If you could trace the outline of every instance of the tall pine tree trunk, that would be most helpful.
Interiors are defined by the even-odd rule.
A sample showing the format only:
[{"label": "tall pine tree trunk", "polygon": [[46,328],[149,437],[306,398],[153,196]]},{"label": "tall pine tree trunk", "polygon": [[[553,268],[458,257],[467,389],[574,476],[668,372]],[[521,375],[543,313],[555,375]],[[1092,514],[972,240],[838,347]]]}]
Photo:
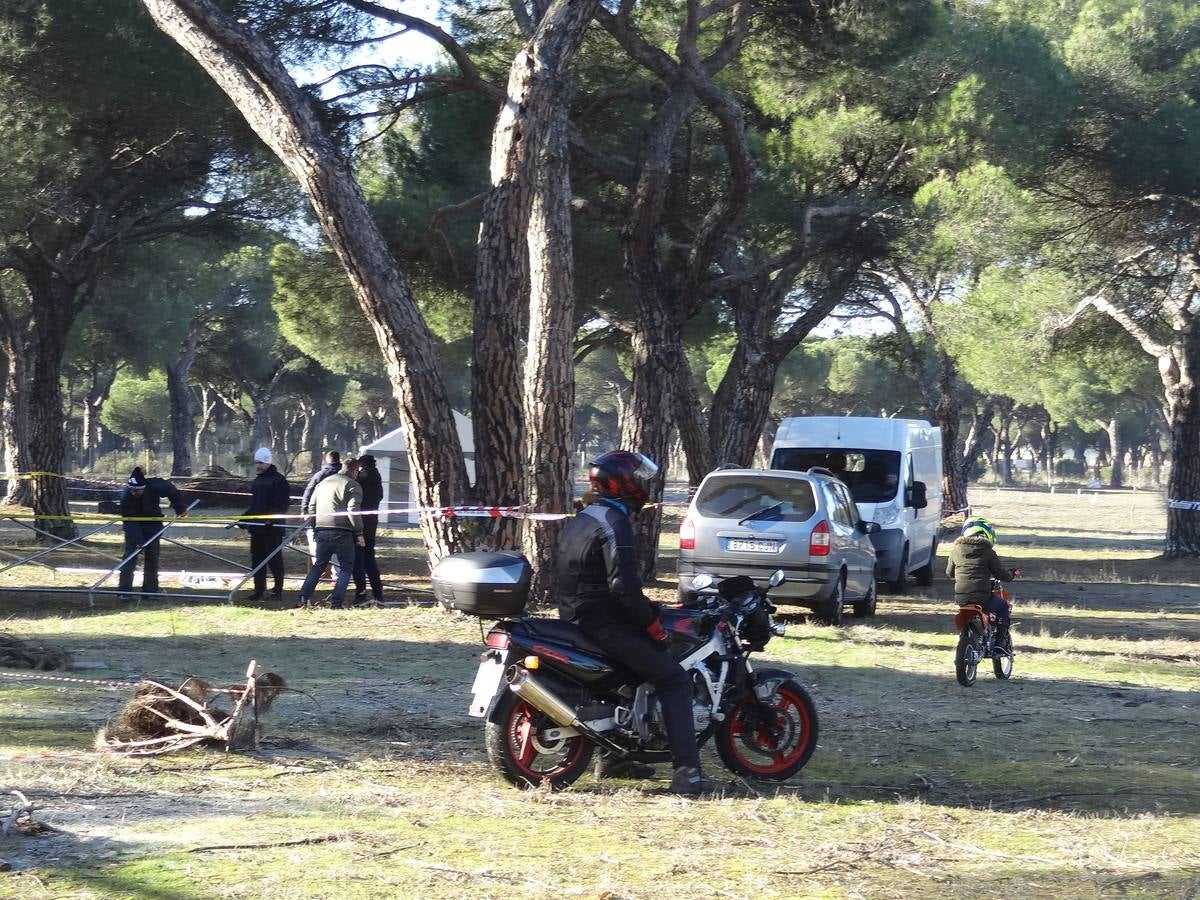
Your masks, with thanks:
[{"label": "tall pine tree trunk", "polygon": [[65,429],[61,383],[62,363],[75,305],[72,289],[47,270],[39,268],[24,273],[32,301],[34,351],[30,376],[29,429],[29,465],[36,474],[32,480],[32,506],[39,527],[63,538],[73,538],[77,532],[70,516],[64,479]]},{"label": "tall pine tree trunk", "polygon": [[1107,421],[1096,419],[1096,424],[1104,431],[1109,442],[1109,454],[1111,465],[1110,487],[1119,488],[1124,485],[1124,476],[1123,467],[1125,448],[1121,445],[1119,425],[1118,420],[1114,417]]},{"label": "tall pine tree trunk", "polygon": [[0,407],[0,432],[3,436],[4,452],[4,468],[8,475],[4,503],[31,507],[33,496],[31,481],[19,475],[29,471],[29,391],[27,346],[23,328],[7,304],[5,296],[0,292],[0,347],[6,358],[5,381]]},{"label": "tall pine tree trunk", "polygon": [[[517,55],[511,70],[509,93],[525,97],[524,132],[532,185],[528,237],[530,288],[528,354],[524,377],[525,444],[525,490],[530,511],[557,514],[571,509],[573,495],[574,343],[574,283],[568,138],[567,129],[571,91],[570,65],[600,0],[556,0],[543,16],[526,54]],[[533,566],[532,599],[539,604],[549,597],[562,521],[526,519],[523,524],[523,546]],[[517,84],[524,78],[529,82],[523,91]]]},{"label": "tall pine tree trunk", "polygon": [[173,458],[171,472],[172,476],[189,476],[193,474],[191,443],[193,424],[192,395],[188,380],[189,373],[196,356],[199,340],[198,335],[192,333],[189,337],[179,356],[166,366],[170,414],[172,452]]},{"label": "tall pine tree trunk", "polygon": [[[1178,343],[1175,355],[1175,365],[1169,367],[1160,364],[1160,373],[1164,380],[1170,427],[1171,466],[1167,482],[1167,499],[1179,501],[1200,501],[1200,382],[1195,378],[1200,369],[1200,323],[1195,323]],[[1166,557],[1200,557],[1200,510],[1167,507]]]},{"label": "tall pine tree trunk", "polygon": [[[238,28],[212,0],[142,0],[158,26],[192,55],[231,99],[251,127],[295,177],[310,199],[316,218],[348,276],[360,306],[378,341],[409,449],[412,477],[418,504],[428,510],[460,503],[468,488],[465,460],[438,365],[433,339],[407,283],[376,224],[348,160],[339,151],[319,118],[310,97],[299,89],[273,50],[251,30]],[[431,563],[458,548],[460,540],[457,519],[421,515],[421,528]]]}]

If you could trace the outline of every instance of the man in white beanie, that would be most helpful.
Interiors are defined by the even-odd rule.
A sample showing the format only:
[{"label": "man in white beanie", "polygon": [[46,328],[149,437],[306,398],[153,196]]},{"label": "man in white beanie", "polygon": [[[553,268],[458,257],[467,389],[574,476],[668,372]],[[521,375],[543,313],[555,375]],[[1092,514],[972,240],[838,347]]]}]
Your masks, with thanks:
[{"label": "man in white beanie", "polygon": [[[290,485],[274,465],[270,449],[262,446],[253,454],[257,475],[250,487],[252,500],[243,517],[269,516],[287,513],[290,503]],[[251,544],[251,566],[256,568],[270,556],[269,567],[274,577],[273,599],[282,600],[284,581],[284,567],[280,546],[284,532],[284,520],[267,518],[246,518],[238,526],[249,533]],[[253,601],[262,600],[266,591],[266,569],[258,569],[254,575],[254,593],[248,598]]]}]

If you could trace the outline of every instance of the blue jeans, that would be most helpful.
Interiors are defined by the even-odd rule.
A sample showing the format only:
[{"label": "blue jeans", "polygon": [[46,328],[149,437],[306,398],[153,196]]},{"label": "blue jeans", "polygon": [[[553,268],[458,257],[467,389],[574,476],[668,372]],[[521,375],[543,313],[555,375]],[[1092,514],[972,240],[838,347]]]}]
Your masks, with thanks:
[{"label": "blue jeans", "polygon": [[300,602],[307,602],[311,599],[317,583],[333,556],[337,556],[340,563],[334,588],[330,597],[331,605],[342,606],[346,589],[352,574],[356,543],[354,533],[345,529],[329,528],[317,528],[315,532],[316,556],[314,564],[307,575],[300,592]]}]

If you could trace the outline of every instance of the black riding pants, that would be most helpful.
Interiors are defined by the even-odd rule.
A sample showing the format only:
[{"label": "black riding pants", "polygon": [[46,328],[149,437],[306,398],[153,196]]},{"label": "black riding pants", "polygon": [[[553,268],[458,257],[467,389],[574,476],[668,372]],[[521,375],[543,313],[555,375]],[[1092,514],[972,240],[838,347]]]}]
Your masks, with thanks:
[{"label": "black riding pants", "polygon": [[675,766],[699,767],[699,752],[696,741],[692,708],[693,692],[691,678],[680,665],[641,630],[634,625],[603,620],[581,619],[577,623],[587,636],[604,649],[608,656],[654,687],[661,705],[671,754]]}]

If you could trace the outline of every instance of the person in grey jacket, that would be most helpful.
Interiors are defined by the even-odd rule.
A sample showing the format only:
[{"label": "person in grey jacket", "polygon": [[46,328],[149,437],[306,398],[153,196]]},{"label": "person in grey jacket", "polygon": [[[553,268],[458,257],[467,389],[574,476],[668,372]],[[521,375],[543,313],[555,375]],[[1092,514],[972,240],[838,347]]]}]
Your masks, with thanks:
[{"label": "person in grey jacket", "polygon": [[[312,505],[314,492],[320,483],[327,478],[341,471],[341,460],[339,450],[330,450],[324,455],[325,463],[312,474],[302,493],[300,513],[304,516],[311,516],[313,512]],[[317,551],[314,532],[310,526],[306,531],[309,550],[310,566],[315,559]],[[329,574],[327,569],[322,576]]]},{"label": "person in grey jacket", "polygon": [[356,546],[364,546],[362,517],[359,513],[362,507],[362,489],[353,476],[356,460],[346,459],[338,473],[328,476],[317,485],[309,502],[309,521],[313,530],[316,548],[316,557],[300,591],[297,608],[303,608],[310,604],[316,585],[329,561],[336,555],[341,563],[330,601],[331,608],[343,609],[345,592],[352,574]]}]

